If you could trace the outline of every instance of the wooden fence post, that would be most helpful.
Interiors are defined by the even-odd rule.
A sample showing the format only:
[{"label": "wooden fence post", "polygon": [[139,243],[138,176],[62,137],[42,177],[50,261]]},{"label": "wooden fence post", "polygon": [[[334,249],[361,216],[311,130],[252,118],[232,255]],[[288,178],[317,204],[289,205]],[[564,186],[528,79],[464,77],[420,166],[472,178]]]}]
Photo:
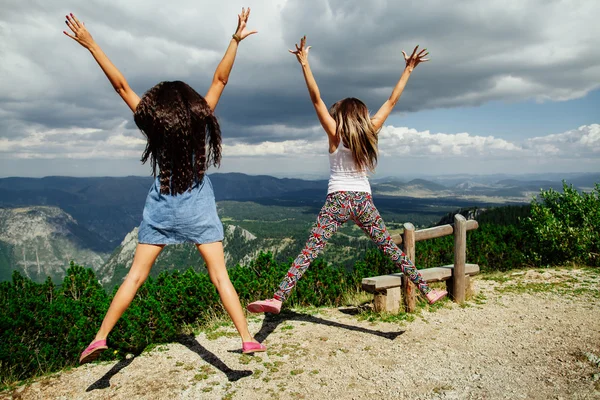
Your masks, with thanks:
[{"label": "wooden fence post", "polygon": [[454,218],[454,263],[451,293],[455,302],[461,304],[465,301],[466,289],[465,269],[466,257],[466,218],[459,214],[456,214]]},{"label": "wooden fence post", "polygon": [[[405,308],[406,312],[414,312],[416,305],[416,287],[410,280],[406,274],[403,274],[402,279],[402,296],[404,300]],[[415,254],[415,226],[411,223],[405,223],[402,243],[404,252],[414,265],[416,261]]]}]

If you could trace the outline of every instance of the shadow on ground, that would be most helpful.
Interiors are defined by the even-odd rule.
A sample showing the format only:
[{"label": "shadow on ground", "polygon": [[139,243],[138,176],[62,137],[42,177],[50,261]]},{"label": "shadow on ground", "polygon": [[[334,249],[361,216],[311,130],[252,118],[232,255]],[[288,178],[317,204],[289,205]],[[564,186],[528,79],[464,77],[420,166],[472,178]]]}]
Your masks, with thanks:
[{"label": "shadow on ground", "polygon": [[253,374],[253,372],[249,370],[234,370],[229,367],[213,353],[208,350],[196,340],[193,334],[188,335],[184,335],[179,338],[179,342],[192,351],[198,354],[202,359],[216,368],[225,374],[230,382],[236,381],[242,378],[247,377]]},{"label": "shadow on ground", "polygon": [[[345,324],[306,314],[302,314],[286,310],[279,314],[275,315],[268,313],[265,316],[261,328],[257,334],[255,334],[255,339],[261,342],[265,340],[282,322],[291,320],[324,325],[346,330],[375,335],[381,337],[391,340],[394,340],[406,331],[390,332],[386,332],[378,330],[374,330],[357,326]],[[345,313],[353,315],[347,309]]]},{"label": "shadow on ground", "polygon": [[124,359],[120,361],[116,364],[103,376],[98,380],[91,385],[86,389],[86,392],[89,392],[93,390],[101,389],[105,389],[110,387],[110,379],[124,368],[128,366],[128,365],[132,363],[135,357],[132,357],[128,359]]}]

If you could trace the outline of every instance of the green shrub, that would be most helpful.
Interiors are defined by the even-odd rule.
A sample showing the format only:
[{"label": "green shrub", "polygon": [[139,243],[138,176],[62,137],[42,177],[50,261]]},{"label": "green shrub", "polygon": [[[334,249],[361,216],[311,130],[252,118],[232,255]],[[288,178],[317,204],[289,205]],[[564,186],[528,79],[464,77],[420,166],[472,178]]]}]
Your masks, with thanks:
[{"label": "green shrub", "polygon": [[563,181],[563,193],[553,190],[541,191],[539,198],[532,201],[531,215],[524,220],[523,226],[527,234],[527,254],[530,262],[536,265],[559,265],[569,262],[574,262],[594,266],[600,266],[600,184],[596,184],[594,190],[588,193],[582,193]]},{"label": "green shrub", "polygon": [[72,264],[61,287],[56,287],[49,278],[42,284],[38,284],[14,272],[12,282],[1,282],[0,287],[0,306],[3,311],[0,317],[0,377],[13,376],[20,379],[35,374],[50,372],[73,364],[77,355],[89,342],[89,326],[99,326],[107,307],[108,299],[104,289],[100,286],[91,270]]}]

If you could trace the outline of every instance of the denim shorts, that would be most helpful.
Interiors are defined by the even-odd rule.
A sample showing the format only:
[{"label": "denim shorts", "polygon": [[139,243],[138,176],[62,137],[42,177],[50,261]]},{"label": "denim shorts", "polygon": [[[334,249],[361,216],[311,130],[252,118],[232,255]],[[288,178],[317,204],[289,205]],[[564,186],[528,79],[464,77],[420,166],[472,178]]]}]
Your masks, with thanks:
[{"label": "denim shorts", "polygon": [[138,231],[138,242],[144,244],[176,244],[189,242],[199,244],[218,242],[223,240],[224,236],[222,224],[218,216],[212,184],[209,177],[205,175],[201,181],[194,184],[191,189],[182,194],[161,194],[159,177],[156,178],[148,194],[143,213],[143,219]]}]

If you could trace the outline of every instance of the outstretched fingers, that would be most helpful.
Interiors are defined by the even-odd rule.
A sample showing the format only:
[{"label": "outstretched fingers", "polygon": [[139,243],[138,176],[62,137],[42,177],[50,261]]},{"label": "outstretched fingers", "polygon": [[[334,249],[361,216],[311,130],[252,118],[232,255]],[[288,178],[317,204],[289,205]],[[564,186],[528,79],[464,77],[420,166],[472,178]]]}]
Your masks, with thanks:
[{"label": "outstretched fingers", "polygon": [[70,16],[75,25],[79,28],[80,28],[84,25],[83,24],[79,22],[79,21],[73,13],[70,13]]},{"label": "outstretched fingers", "polygon": [[76,40],[76,37],[72,35],[65,31],[63,31],[64,34],[69,37],[73,39],[74,40]]},{"label": "outstretched fingers", "polygon": [[306,36],[303,36],[300,40],[300,44],[296,43],[295,46],[295,50],[288,49],[289,52],[297,56],[299,60],[302,55],[306,56],[311,46],[306,46]]},{"label": "outstretched fingers", "polygon": [[73,33],[76,34],[78,29],[78,28],[68,15],[64,18],[66,18],[65,22],[66,24]]},{"label": "outstretched fingers", "polygon": [[417,45],[410,56],[408,56],[406,52],[402,50],[402,53],[407,64],[407,66],[409,65],[413,67],[416,67],[419,63],[429,61],[429,58],[426,58],[429,54],[426,47],[417,53],[419,46]]},{"label": "outstretched fingers", "polygon": [[419,46],[418,44],[414,49],[411,55],[411,58],[414,57]]},{"label": "outstretched fingers", "polygon": [[248,19],[250,14],[250,8],[249,8],[246,10],[243,6],[241,14],[238,14],[238,16],[240,19],[240,21],[247,22]]}]

